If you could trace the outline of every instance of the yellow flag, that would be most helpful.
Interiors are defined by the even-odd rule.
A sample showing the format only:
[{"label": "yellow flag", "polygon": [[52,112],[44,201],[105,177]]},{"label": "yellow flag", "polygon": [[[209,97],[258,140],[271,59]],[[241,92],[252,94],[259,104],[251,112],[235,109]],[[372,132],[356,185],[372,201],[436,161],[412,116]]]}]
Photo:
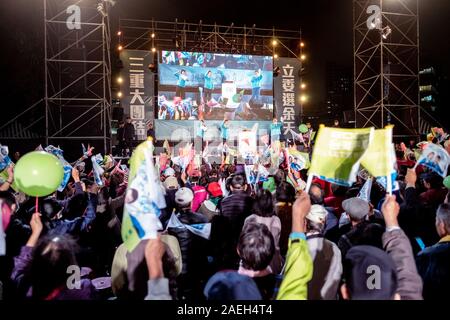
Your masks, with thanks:
[{"label": "yellow flag", "polygon": [[374,131],[373,138],[366,152],[361,160],[361,165],[364,166],[371,175],[376,177],[389,176],[394,169],[394,163],[395,159],[392,157],[396,156],[392,154],[392,138],[393,126],[388,126],[384,129],[379,129]]}]

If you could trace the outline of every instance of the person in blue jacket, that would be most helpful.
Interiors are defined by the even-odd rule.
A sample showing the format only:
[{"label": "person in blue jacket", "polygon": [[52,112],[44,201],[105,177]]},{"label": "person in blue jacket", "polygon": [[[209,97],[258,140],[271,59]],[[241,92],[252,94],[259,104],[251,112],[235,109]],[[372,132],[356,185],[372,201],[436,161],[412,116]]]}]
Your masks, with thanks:
[{"label": "person in blue jacket", "polygon": [[212,94],[214,87],[214,86],[211,69],[210,71],[209,69],[205,76],[204,88],[205,90],[205,101],[206,103],[210,101],[212,98]]},{"label": "person in blue jacket", "polygon": [[199,127],[197,128],[195,142],[194,140],[196,153],[201,153],[203,150],[204,146],[204,135],[208,128],[207,127],[204,120],[202,118],[200,121]]},{"label": "person in blue jacket", "polygon": [[260,99],[261,84],[263,77],[260,69],[256,70],[255,70],[254,74],[251,78],[252,91],[252,95],[251,100],[255,102],[255,101],[259,101]]},{"label": "person in blue jacket", "polygon": [[281,117],[279,123],[277,118],[273,118],[273,122],[270,126],[271,144],[272,143],[275,141],[279,141],[282,133],[283,123],[283,117]]},{"label": "person in blue jacket", "polygon": [[176,97],[180,97],[183,99],[185,99],[185,90],[188,77],[186,73],[186,69],[185,71],[184,69],[179,72],[175,73],[175,77],[176,76],[178,80],[177,82],[176,93]]},{"label": "person in blue jacket", "polygon": [[224,146],[225,145],[229,135],[228,131],[229,127],[228,119],[225,118],[221,125],[220,130],[221,128],[221,137],[223,141]]}]

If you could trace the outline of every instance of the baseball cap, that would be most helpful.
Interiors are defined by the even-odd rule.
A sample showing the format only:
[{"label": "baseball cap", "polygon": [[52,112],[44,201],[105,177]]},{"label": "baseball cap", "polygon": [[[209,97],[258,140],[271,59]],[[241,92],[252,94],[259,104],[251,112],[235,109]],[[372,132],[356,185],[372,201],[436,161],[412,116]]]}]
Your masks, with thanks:
[{"label": "baseball cap", "polygon": [[217,182],[213,182],[209,184],[207,190],[213,197],[219,197],[223,195],[223,193],[220,184]]},{"label": "baseball cap", "polygon": [[175,193],[175,202],[180,206],[185,206],[189,205],[192,201],[194,197],[194,194],[192,190],[188,188],[184,187],[180,189]]},{"label": "baseball cap", "polygon": [[[344,278],[352,300],[392,300],[396,292],[398,283],[396,269],[394,262],[390,255],[378,248],[373,246],[362,245],[351,248],[348,252],[343,262],[344,274]],[[370,286],[371,282],[369,277],[379,277],[374,282],[374,286]],[[378,282],[378,286],[375,285]]]},{"label": "baseball cap", "polygon": [[166,169],[165,168],[164,172],[163,172],[166,177],[173,176],[171,177],[175,176],[175,170],[172,168],[170,167]]},{"label": "baseball cap", "polygon": [[319,205],[312,205],[310,210],[306,218],[307,219],[313,222],[318,223],[324,224],[327,216],[328,214],[328,212],[323,206]]},{"label": "baseball cap", "polygon": [[204,289],[204,294],[208,300],[222,301],[235,300],[262,300],[261,294],[256,284],[252,278],[240,274],[234,271],[221,271],[212,276],[207,283]]},{"label": "baseball cap", "polygon": [[347,214],[349,215],[351,219],[356,220],[361,220],[366,216],[368,215],[370,208],[368,202],[362,199],[355,197],[344,200],[342,203],[342,207]]},{"label": "baseball cap", "polygon": [[163,183],[164,187],[168,190],[171,189],[178,189],[179,186],[178,181],[175,177],[171,176],[171,177],[166,178],[164,182]]}]

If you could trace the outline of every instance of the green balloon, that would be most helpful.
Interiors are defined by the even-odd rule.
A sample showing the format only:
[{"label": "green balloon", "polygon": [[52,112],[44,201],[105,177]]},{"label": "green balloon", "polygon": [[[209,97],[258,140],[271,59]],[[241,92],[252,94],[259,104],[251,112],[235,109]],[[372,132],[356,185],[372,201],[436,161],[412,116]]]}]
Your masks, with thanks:
[{"label": "green balloon", "polygon": [[56,191],[60,185],[64,177],[64,169],[59,159],[53,155],[43,151],[34,151],[23,156],[17,163],[14,170],[15,181],[20,191],[30,196],[37,197],[46,196]]},{"label": "green balloon", "polygon": [[450,176],[448,176],[444,179],[444,183],[443,181],[445,187],[449,189],[450,189]]},{"label": "green balloon", "polygon": [[306,125],[305,124],[301,124],[299,127],[299,131],[302,133],[304,133],[308,132],[308,129]]},{"label": "green balloon", "polygon": [[263,182],[263,189],[268,190],[272,193],[276,190],[276,186],[275,181],[273,177],[269,177],[267,181]]}]

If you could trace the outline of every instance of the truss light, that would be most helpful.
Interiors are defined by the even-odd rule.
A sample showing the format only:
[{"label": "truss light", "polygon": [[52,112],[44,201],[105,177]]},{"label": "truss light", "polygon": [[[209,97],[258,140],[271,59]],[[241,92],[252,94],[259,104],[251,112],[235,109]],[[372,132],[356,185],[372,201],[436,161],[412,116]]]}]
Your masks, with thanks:
[{"label": "truss light", "polygon": [[392,29],[388,26],[387,25],[384,29],[383,27],[382,34],[383,39],[387,39],[388,36],[392,33]]},{"label": "truss light", "polygon": [[273,46],[276,46],[277,45],[277,41],[275,40],[273,40],[272,43]]},{"label": "truss light", "polygon": [[304,41],[303,43],[302,41],[300,44],[300,48],[301,46],[303,48],[305,45]]},{"label": "truss light", "polygon": [[118,98],[121,98],[123,96],[122,92],[119,91],[117,94]]},{"label": "truss light", "polygon": [[306,55],[302,54],[300,58],[302,59],[300,60],[306,60]]},{"label": "truss light", "polygon": [[121,36],[122,34],[121,30],[120,32],[119,30],[117,33],[117,36]]},{"label": "truss light", "polygon": [[151,36],[152,39],[155,38],[155,33],[152,33]]},{"label": "truss light", "polygon": [[306,84],[305,83],[301,83],[301,89],[305,89],[306,88]]},{"label": "truss light", "polygon": [[274,54],[273,58],[274,56],[274,59],[276,59],[278,58],[278,54]]},{"label": "truss light", "polygon": [[123,78],[122,77],[118,77],[117,79],[117,83],[122,84],[123,82]]},{"label": "truss light", "polygon": [[119,51],[122,51],[123,50],[123,46],[121,45],[119,45],[118,48]]}]

